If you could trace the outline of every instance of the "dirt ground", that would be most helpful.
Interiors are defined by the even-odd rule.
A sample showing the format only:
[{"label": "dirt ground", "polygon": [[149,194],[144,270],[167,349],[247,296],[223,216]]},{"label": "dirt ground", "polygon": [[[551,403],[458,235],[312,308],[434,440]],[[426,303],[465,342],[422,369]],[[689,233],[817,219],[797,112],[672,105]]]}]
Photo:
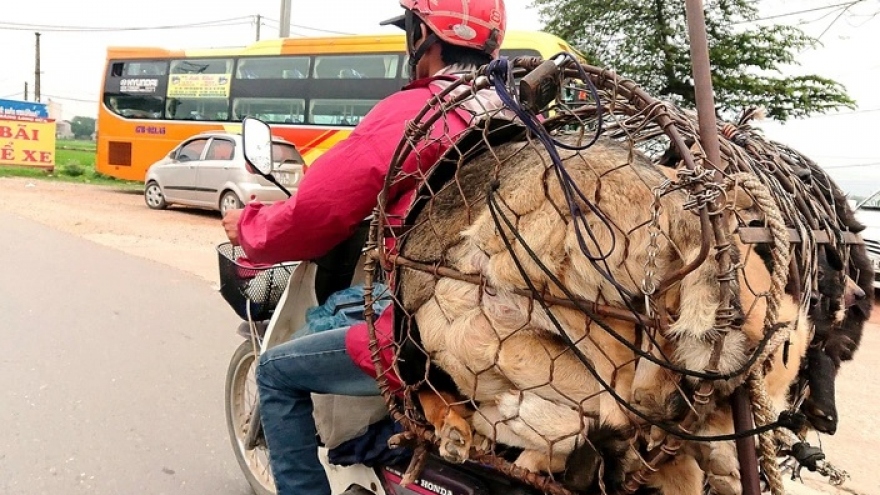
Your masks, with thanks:
[{"label": "dirt ground", "polygon": [[198,276],[213,284],[218,282],[217,257],[215,247],[226,240],[220,221],[219,213],[196,209],[172,208],[161,211],[150,210],[145,204],[142,191],[107,187],[16,178],[0,178],[0,211],[7,211],[109,247],[175,267]]},{"label": "dirt ground", "polygon": [[[216,245],[226,240],[221,226],[219,213],[190,209],[149,210],[145,205],[140,191],[123,191],[116,188],[12,178],[0,178],[0,210],[21,216],[117,250],[165,264],[196,275],[216,288],[218,280]],[[852,479],[839,489],[832,488],[815,475],[805,475],[806,485],[788,483],[789,493],[802,495],[822,493],[871,495],[880,493],[880,478],[873,477],[880,454],[880,424],[875,417],[880,401],[880,382],[878,375],[880,356],[880,310],[876,310],[865,332],[863,343],[854,361],[844,365],[837,383],[840,427],[835,437],[810,437],[813,444],[821,442],[830,462],[850,473]]]}]

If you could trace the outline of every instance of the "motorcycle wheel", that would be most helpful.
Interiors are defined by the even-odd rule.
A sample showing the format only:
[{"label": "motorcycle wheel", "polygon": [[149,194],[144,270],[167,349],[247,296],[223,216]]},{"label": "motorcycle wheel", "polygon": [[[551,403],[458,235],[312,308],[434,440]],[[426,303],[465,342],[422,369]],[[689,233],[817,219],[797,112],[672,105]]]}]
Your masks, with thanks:
[{"label": "motorcycle wheel", "polygon": [[232,358],[227,372],[225,397],[227,425],[234,453],[239,465],[256,495],[275,495],[276,491],[269,463],[268,450],[265,443],[249,451],[245,446],[250,418],[258,401],[257,388],[255,378],[256,362],[254,349],[250,340],[245,340],[236,350]]}]

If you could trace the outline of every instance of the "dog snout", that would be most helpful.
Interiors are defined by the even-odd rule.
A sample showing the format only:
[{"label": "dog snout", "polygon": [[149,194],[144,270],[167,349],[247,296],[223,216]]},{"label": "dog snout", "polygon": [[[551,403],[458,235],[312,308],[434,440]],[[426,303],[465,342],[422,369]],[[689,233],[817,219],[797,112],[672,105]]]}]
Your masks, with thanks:
[{"label": "dog snout", "polygon": [[847,277],[846,283],[845,300],[845,306],[848,308],[854,305],[858,302],[864,300],[867,296],[866,292],[851,278]]}]

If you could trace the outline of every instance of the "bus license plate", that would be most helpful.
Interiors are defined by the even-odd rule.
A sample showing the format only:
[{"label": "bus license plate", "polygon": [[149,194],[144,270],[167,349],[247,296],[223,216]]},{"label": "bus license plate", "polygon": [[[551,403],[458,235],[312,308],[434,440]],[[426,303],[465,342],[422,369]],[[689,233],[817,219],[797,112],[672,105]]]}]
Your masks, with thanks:
[{"label": "bus license plate", "polygon": [[286,186],[290,185],[291,178],[289,173],[285,172],[279,172],[273,172],[273,174],[280,184]]}]

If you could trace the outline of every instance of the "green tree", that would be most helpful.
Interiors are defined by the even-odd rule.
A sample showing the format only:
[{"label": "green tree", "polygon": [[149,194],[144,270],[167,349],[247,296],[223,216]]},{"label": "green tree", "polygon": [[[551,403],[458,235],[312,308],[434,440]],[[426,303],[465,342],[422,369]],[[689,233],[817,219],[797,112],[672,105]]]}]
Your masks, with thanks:
[{"label": "green tree", "polygon": [[73,133],[76,139],[88,139],[95,132],[96,126],[96,120],[90,117],[76,116],[70,121],[72,134]]},{"label": "green tree", "polygon": [[[758,17],[757,2],[750,0],[707,0],[706,5],[706,20],[716,106],[720,114],[736,113],[749,106],[763,106],[770,117],[780,121],[843,108],[855,108],[855,103],[847,94],[843,86],[831,79],[817,75],[784,76],[781,70],[788,65],[797,65],[796,54],[818,43],[794,26],[755,24]],[[584,53],[592,64],[608,67],[642,85],[649,93],[691,108],[695,107],[695,93],[692,77],[684,2],[656,0],[624,0],[613,2],[601,0],[533,0],[541,19],[546,25],[546,30],[567,40]]]}]

